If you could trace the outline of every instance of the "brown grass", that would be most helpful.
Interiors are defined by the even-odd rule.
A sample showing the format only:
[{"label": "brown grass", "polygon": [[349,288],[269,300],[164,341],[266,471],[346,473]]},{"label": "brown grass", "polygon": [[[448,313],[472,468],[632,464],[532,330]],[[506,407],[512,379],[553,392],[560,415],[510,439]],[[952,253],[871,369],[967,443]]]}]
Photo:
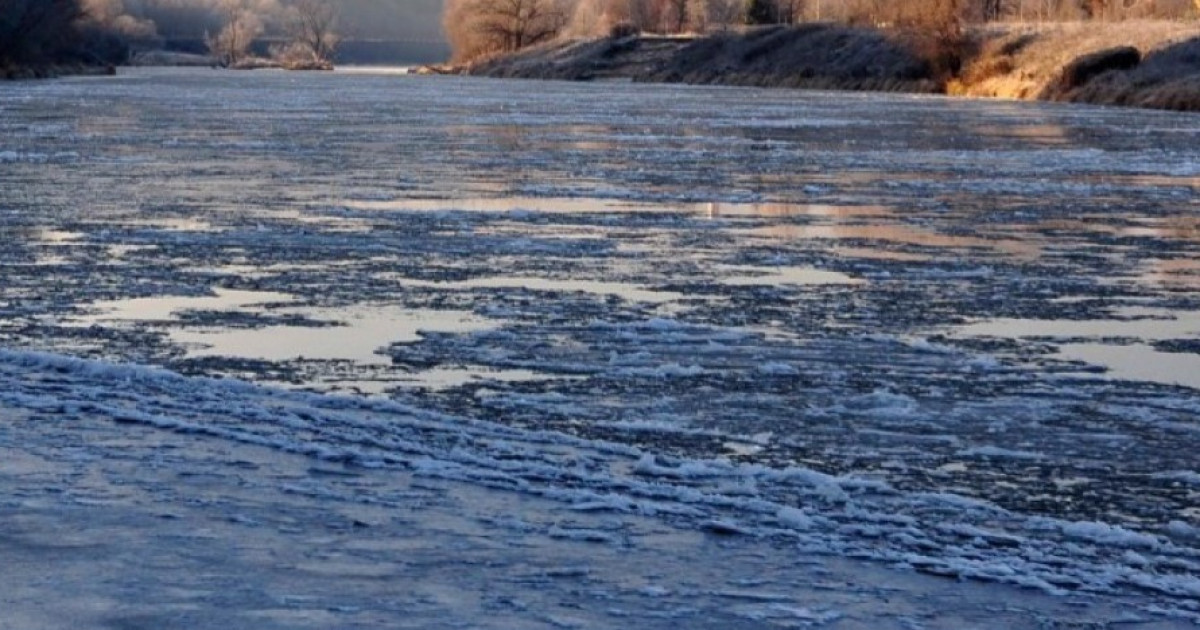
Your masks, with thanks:
[{"label": "brown grass", "polygon": [[947,88],[949,93],[961,95],[1021,99],[1035,99],[1044,94],[1059,79],[1067,66],[1081,57],[1118,46],[1133,46],[1148,58],[1154,52],[1196,36],[1197,28],[1194,23],[1161,21],[1131,21],[1115,23],[1085,22],[1039,25],[1004,25],[976,30],[971,35],[978,51],[965,65],[956,82]]},{"label": "brown grass", "polygon": [[[486,76],[580,80],[619,78],[642,81],[800,88],[949,93],[954,95],[1051,100],[1200,111],[1200,31],[1194,22],[1136,21],[1116,23],[1071,23],[1048,25],[994,25],[970,29],[953,38],[911,29],[880,30],[820,23],[791,27],[768,27],[688,39],[630,36],[553,43],[472,65],[468,72]],[[1133,47],[1122,55],[1108,54],[1121,46]]]},{"label": "brown grass", "polygon": [[468,74],[506,78],[545,79],[581,81],[618,78],[635,79],[663,63],[680,48],[687,44],[687,39],[648,37],[625,37],[553,42],[507,55],[495,56],[477,62],[464,69]]},{"label": "brown grass", "polygon": [[936,91],[933,67],[904,43],[878,30],[821,24],[811,24],[798,27],[769,27],[741,34],[719,34],[699,39],[682,49],[663,66],[642,79],[652,81],[741,85],[767,87],[795,87],[923,92]]},{"label": "brown grass", "polygon": [[621,37],[554,43],[471,65],[468,73],[494,77],[584,80],[621,78],[644,82],[672,82],[796,88],[918,92],[939,92],[933,65],[913,50],[908,39],[871,29],[811,23],[800,27],[765,27],[741,33],[720,33],[698,38],[660,37]]},{"label": "brown grass", "polygon": [[1126,71],[1103,73],[1082,84],[1054,96],[1055,100],[1188,111],[1200,111],[1200,35],[1190,39],[1149,52],[1138,66]]}]

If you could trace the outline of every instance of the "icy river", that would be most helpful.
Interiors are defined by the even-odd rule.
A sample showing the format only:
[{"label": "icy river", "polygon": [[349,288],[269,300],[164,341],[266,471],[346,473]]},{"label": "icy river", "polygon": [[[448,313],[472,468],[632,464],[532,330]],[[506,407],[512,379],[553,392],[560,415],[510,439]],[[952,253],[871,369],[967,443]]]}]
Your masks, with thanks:
[{"label": "icy river", "polygon": [[0,85],[0,628],[463,628],[753,628],[1192,627],[1200,621],[1200,116],[1146,111],[899,96],[612,84],[537,83],[381,74],[125,70],[117,76]]}]

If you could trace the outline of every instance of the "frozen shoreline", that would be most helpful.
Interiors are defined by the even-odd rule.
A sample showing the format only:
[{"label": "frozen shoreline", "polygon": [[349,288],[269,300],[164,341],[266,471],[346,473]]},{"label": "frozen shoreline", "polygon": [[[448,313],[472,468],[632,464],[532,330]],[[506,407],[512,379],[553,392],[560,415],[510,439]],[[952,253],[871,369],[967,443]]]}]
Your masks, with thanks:
[{"label": "frozen shoreline", "polygon": [[[1194,621],[1200,551],[1106,525],[1024,517],[963,497],[909,494],[855,477],[836,478],[803,469],[775,470],[719,462],[663,459],[625,447],[445,416],[386,402],[285,392],[237,382],[180,377],[160,370],[84,361],[53,355],[4,352],[0,354],[0,402],[7,420],[0,430],[7,512],[22,524],[1,553],[16,555],[36,545],[94,550],[120,568],[99,584],[22,588],[18,604],[85,593],[109,600],[89,615],[139,609],[107,588],[196,579],[156,561],[140,569],[128,564],[146,553],[169,565],[200,560],[201,574],[212,578],[211,564],[308,588],[304,578],[286,574],[300,562],[315,572],[344,570],[364,580],[378,572],[403,580],[408,561],[362,557],[373,546],[425,549],[434,566],[462,566],[442,576],[474,597],[489,589],[462,577],[478,567],[510,566],[514,555],[545,561],[566,553],[567,564],[544,566],[542,577],[595,580],[615,590],[620,579],[631,580],[618,598],[683,597],[661,623],[672,625],[683,619],[717,625],[722,599],[745,599],[721,624],[773,621],[905,626],[904,609],[916,611],[920,627],[952,627],[956,620],[985,615],[997,596],[1021,601],[1007,610],[1015,626],[1037,614],[1077,622],[1082,600],[1091,619],[1113,621],[1118,616],[1134,627]],[[340,614],[378,619],[403,613],[357,599],[348,603],[325,594],[320,615],[303,615],[304,624]],[[575,602],[592,617],[584,626],[614,622],[613,594]],[[738,574],[718,558],[730,552],[746,573],[774,576],[765,584],[751,580],[739,588],[707,582]],[[308,595],[275,593],[274,611],[290,614],[313,603]],[[82,532],[46,539],[35,522],[84,523]],[[922,607],[960,589],[969,602],[948,611]],[[518,580],[502,601],[529,599],[541,583]],[[139,547],[134,558],[114,551],[107,530]],[[547,600],[527,612],[553,626],[554,606]],[[199,597],[198,619],[215,620],[226,614],[202,608],[216,602]],[[325,539],[314,547],[284,550],[306,536]],[[913,571],[968,579],[965,583],[920,577]],[[236,602],[237,614],[253,615],[257,602]],[[799,586],[815,574],[823,577],[818,588]],[[651,575],[629,575],[630,562]],[[336,558],[355,559],[359,574]],[[76,571],[78,554],[61,562]],[[1178,567],[1177,576],[1160,573],[1165,566]],[[185,614],[150,608],[153,615]]]}]

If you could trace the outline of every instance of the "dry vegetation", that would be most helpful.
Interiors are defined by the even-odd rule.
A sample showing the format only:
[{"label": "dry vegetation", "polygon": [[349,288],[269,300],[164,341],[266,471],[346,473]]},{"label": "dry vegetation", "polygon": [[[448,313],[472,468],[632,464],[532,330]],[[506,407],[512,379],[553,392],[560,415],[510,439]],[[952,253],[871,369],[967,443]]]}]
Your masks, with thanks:
[{"label": "dry vegetation", "polygon": [[332,61],[340,40],[337,30],[338,20],[338,13],[330,0],[296,0],[284,13],[285,29],[290,37],[289,43],[274,50],[272,56],[281,62],[287,69],[332,69]]},{"label": "dry vegetation", "polygon": [[643,76],[639,80],[694,83],[718,83],[750,86],[918,92],[934,92],[939,90],[936,67],[900,40],[874,29],[823,24],[810,24],[797,27],[763,27],[741,34],[719,34],[699,39],[683,47],[657,68]]},{"label": "dry vegetation", "polygon": [[447,0],[444,27],[457,61],[468,61],[499,53],[512,52],[547,41],[555,37],[565,28],[567,20],[566,6],[557,0]]},{"label": "dry vegetation", "polygon": [[1146,21],[1138,20],[1113,23],[1082,22],[1034,25],[1013,25],[1002,28],[981,29],[975,36],[978,53],[949,87],[952,94],[1021,99],[1040,99],[1179,109],[1200,110],[1200,25],[1194,22]]},{"label": "dry vegetation", "polygon": [[14,76],[26,67],[77,58],[81,51],[79,44],[82,37],[83,6],[76,0],[0,0],[0,69],[6,76]]},{"label": "dry vegetation", "polygon": [[221,14],[223,25],[220,30],[206,38],[206,43],[210,52],[221,66],[235,67],[249,59],[252,42],[263,33],[264,25],[257,3],[250,0],[223,0],[218,7]]},{"label": "dry vegetation", "polygon": [[[340,38],[337,32],[338,16],[334,0],[215,0],[214,10],[220,17],[221,29],[206,37],[207,48],[220,66],[247,69],[276,66],[290,69],[317,70],[332,70],[332,61]],[[251,53],[252,44],[267,31],[270,26],[287,37],[287,43],[272,47],[270,59],[259,59]]]},{"label": "dry vegetation", "polygon": [[[928,92],[1200,110],[1200,0],[927,0],[900,2],[888,0],[448,0],[445,22],[463,72],[493,76],[586,80],[621,77],[634,80],[766,86]],[[520,16],[540,18],[534,37],[517,35],[535,23]],[[519,2],[528,12],[512,11],[508,2]]]},{"label": "dry vegetation", "polygon": [[[55,67],[82,65],[111,66],[137,59],[172,59],[172,55],[160,53],[164,34],[183,28],[202,28],[212,56],[211,62],[232,67],[278,66],[307,69],[329,68],[339,40],[337,33],[337,0],[0,0],[0,76],[16,77],[35,76],[51,73]],[[251,45],[265,33],[285,42],[273,48],[273,60],[257,59],[251,53]]]},{"label": "dry vegetation", "polygon": [[941,88],[934,65],[914,52],[906,41],[874,29],[830,24],[809,24],[796,27],[772,26],[760,27],[744,32],[722,32],[703,37],[627,36],[554,42],[501,57],[488,59],[469,66],[468,72],[484,76],[573,80],[621,78],[644,82],[671,82],[755,86],[937,93]]},{"label": "dry vegetation", "polygon": [[502,53],[510,53],[560,37],[570,39],[604,37],[616,27],[653,35],[700,35],[765,25],[793,25],[809,22],[825,22],[884,29],[898,29],[921,34],[916,43],[934,63],[952,67],[965,51],[962,37],[966,26],[997,23],[1038,23],[1089,20],[1098,23],[1136,19],[1185,20],[1200,16],[1199,0],[558,0],[446,0],[443,24],[452,45],[456,62],[463,63]]},{"label": "dry vegetation", "polygon": [[1081,85],[1073,87],[1053,96],[1058,100],[1188,111],[1200,111],[1200,36],[1157,48],[1146,55],[1140,64],[1126,72],[1106,72]]}]

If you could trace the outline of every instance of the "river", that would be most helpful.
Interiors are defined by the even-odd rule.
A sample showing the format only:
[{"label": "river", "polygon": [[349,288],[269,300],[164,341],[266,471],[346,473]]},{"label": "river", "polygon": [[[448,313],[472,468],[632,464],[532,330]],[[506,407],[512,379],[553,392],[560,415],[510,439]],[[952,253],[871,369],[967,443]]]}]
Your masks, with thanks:
[{"label": "river", "polygon": [[[0,85],[0,380],[11,417],[75,417],[80,409],[117,423],[264,447],[373,471],[393,468],[594,510],[658,514],[684,530],[741,534],[904,569],[1133,603],[1140,623],[1182,623],[1200,616],[1200,463],[1200,116],[1136,110],[891,95],[601,83],[530,82],[374,74],[135,69],[116,76]],[[855,617],[832,604],[797,617],[772,601],[766,619],[819,625]],[[62,464],[62,447],[30,424],[20,434]],[[590,525],[584,542],[612,542]]]}]

